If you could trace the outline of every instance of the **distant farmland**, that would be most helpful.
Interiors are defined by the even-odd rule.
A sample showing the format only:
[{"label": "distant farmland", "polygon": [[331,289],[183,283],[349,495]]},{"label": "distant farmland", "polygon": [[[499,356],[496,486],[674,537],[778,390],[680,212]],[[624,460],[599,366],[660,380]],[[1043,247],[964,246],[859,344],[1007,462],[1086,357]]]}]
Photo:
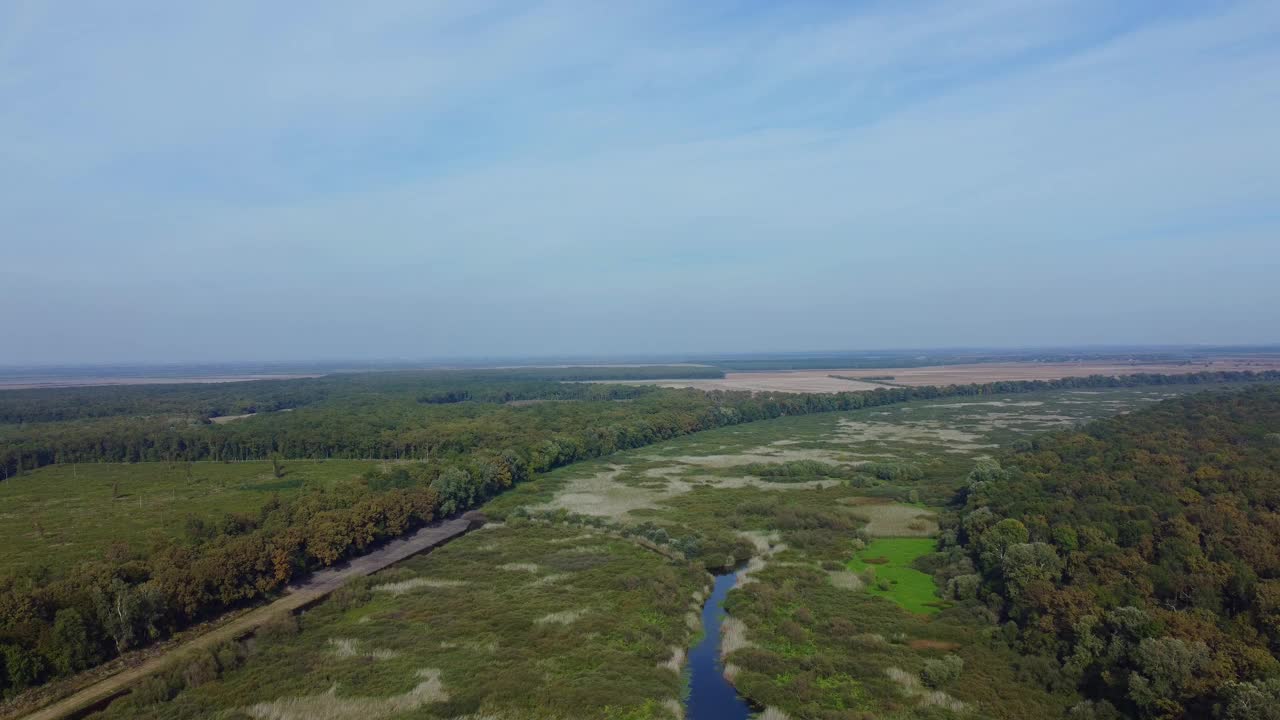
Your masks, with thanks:
[{"label": "distant farmland", "polygon": [[653,384],[665,387],[689,387],[705,390],[743,390],[756,391],[826,393],[867,390],[889,386],[916,386],[982,383],[1005,381],[1049,380],[1096,375],[1118,376],[1138,374],[1182,374],[1208,372],[1280,370],[1280,358],[1237,358],[1225,357],[1182,363],[1128,363],[1121,361],[1093,361],[1048,363],[1028,362],[986,363],[899,368],[869,368],[750,372],[728,372],[723,378],[690,380],[664,379],[626,381],[632,384]]}]

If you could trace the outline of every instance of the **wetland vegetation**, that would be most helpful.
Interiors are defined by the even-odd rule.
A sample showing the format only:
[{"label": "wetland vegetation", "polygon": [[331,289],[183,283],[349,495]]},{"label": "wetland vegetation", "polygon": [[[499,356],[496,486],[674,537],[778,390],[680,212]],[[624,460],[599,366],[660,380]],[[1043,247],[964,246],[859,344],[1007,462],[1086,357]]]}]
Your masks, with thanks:
[{"label": "wetland vegetation", "polygon": [[[1154,384],[1098,378],[946,388],[895,388],[824,396],[724,393],[498,376],[388,380],[385,390],[352,389],[281,414],[245,404],[217,408],[258,412],[222,425],[206,423],[207,399],[180,407],[163,391],[164,431],[149,414],[107,415],[9,426],[5,432],[51,448],[111,423],[145,456],[170,452],[157,462],[71,462],[24,470],[0,488],[29,521],[4,525],[17,544],[55,541],[59,550],[40,563],[13,563],[3,589],[3,654],[8,693],[80,669],[220,611],[271,596],[290,578],[327,565],[434,518],[479,506],[491,522],[488,528],[348,586],[304,615],[206,658],[188,658],[104,712],[109,717],[418,717],[681,718],[688,691],[686,652],[698,644],[699,616],[714,573],[739,567],[718,644],[722,672],[756,712],[791,718],[1021,717],[1079,709],[1091,688],[1065,681],[1053,654],[1023,626],[1035,615],[1018,614],[999,575],[989,575],[957,518],[975,479],[1009,456],[1091,420],[1149,408],[1193,390],[1229,391],[1235,376],[1181,376]],[[193,461],[218,446],[266,460]],[[125,624],[104,623],[103,602],[123,602],[132,612]],[[1103,692],[1089,711],[1143,712]],[[141,496],[143,512],[95,512],[98,506],[123,509]]]}]

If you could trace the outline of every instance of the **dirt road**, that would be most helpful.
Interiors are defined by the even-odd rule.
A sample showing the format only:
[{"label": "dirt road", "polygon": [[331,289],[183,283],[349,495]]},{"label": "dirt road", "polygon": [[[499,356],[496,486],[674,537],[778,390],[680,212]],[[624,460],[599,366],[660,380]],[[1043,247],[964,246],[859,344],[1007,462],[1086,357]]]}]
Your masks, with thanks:
[{"label": "dirt road", "polygon": [[299,585],[291,585],[283,597],[160,655],[94,683],[42,709],[25,716],[29,720],[56,720],[81,716],[88,710],[123,693],[140,680],[165,668],[174,656],[192,650],[207,648],[248,635],[270,618],[284,612],[294,612],[319,600],[354,578],[368,575],[415,554],[442,544],[465,533],[471,524],[468,520],[456,518],[427,526],[404,538],[394,540],[374,551],[356,558],[345,564],[314,573]]}]

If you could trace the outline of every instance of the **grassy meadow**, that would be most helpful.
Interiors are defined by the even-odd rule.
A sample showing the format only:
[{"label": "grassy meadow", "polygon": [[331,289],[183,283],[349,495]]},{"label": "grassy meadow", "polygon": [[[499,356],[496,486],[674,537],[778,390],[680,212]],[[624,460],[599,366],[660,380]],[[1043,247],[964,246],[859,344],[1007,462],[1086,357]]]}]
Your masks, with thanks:
[{"label": "grassy meadow", "polygon": [[937,613],[941,608],[936,594],[933,576],[914,568],[914,562],[920,558],[936,551],[936,541],[926,538],[880,538],[873,541],[862,550],[855,552],[853,557],[847,564],[848,569],[863,576],[863,582],[869,592],[886,597],[912,612],[926,614]]},{"label": "grassy meadow", "polygon": [[526,522],[475,532],[348,587],[300,618],[300,631],[277,631],[255,641],[248,664],[162,704],[140,697],[114,704],[100,717],[174,719],[215,717],[308,720],[318,717],[364,719],[389,717],[676,718],[683,685],[677,662],[697,631],[685,616],[696,611],[708,581],[705,572],[608,534]]},{"label": "grassy meadow", "polygon": [[[920,401],[882,408],[789,418],[723,428],[562,468],[514,488],[484,506],[492,525],[342,591],[301,617],[299,632],[269,633],[252,641],[245,662],[162,703],[146,691],[109,708],[103,717],[176,718],[557,718],[675,718],[685,686],[681,658],[697,637],[699,600],[710,580],[707,569],[738,568],[740,583],[729,595],[722,649],[727,677],[752,704],[794,718],[1021,718],[1062,713],[1070,699],[1004,645],[985,610],[948,606],[930,576],[938,528],[934,514],[979,460],[1001,445],[1040,431],[1140,407],[1175,391],[1156,388]],[[941,662],[953,669],[949,675],[931,672]]]},{"label": "grassy meadow", "polygon": [[200,463],[101,463],[48,466],[0,483],[0,541],[7,550],[0,558],[0,572],[45,569],[59,575],[79,561],[99,557],[116,543],[143,544],[156,532],[168,537],[182,536],[189,516],[215,522],[227,513],[254,513],[275,494],[287,495],[310,483],[329,484],[361,475],[374,462],[339,460],[316,461],[286,460],[283,477],[275,477],[271,462]]}]

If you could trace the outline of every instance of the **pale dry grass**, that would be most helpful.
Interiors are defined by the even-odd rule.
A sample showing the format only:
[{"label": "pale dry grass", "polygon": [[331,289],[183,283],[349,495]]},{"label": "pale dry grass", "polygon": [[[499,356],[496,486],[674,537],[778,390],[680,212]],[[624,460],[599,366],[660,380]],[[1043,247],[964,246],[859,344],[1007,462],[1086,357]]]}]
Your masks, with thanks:
[{"label": "pale dry grass", "polygon": [[572,574],[566,573],[554,573],[538,578],[530,583],[529,586],[534,587],[541,587],[557,583],[570,578]]},{"label": "pale dry grass", "polygon": [[460,643],[454,642],[440,642],[440,649],[452,649],[463,648],[475,652],[485,654],[491,654],[497,651],[499,644],[496,640],[484,641],[474,640]]},{"label": "pale dry grass", "polygon": [[398,657],[400,653],[390,649],[365,648],[359,640],[348,638],[329,638],[328,643],[333,649],[333,654],[340,658],[361,658],[379,660],[389,660]]},{"label": "pale dry grass", "polygon": [[1191,364],[1151,363],[1144,364],[1101,361],[1049,363],[1015,362],[877,369],[874,373],[894,376],[893,384],[908,385],[939,385],[981,383],[1011,380],[1046,380],[1094,375],[1121,376],[1139,373],[1181,374],[1205,371],[1256,370],[1276,369],[1277,364],[1274,360],[1221,357]]},{"label": "pale dry grass", "polygon": [[918,690],[920,687],[919,679],[913,674],[907,672],[896,667],[890,667],[885,670],[887,676],[892,680],[897,683],[905,690]]},{"label": "pale dry grass", "polygon": [[827,370],[803,371],[748,372],[728,372],[724,378],[708,379],[635,380],[625,381],[607,381],[612,383],[653,385],[672,388],[693,388],[703,390],[721,390],[765,392],[818,393],[832,393],[871,390],[885,386],[877,383],[831,377],[834,371]]},{"label": "pale dry grass", "polygon": [[536,574],[539,570],[539,566],[532,563],[508,563],[498,566],[498,569],[506,571],[519,572],[527,572]]},{"label": "pale dry grass", "polygon": [[585,477],[579,477],[568,480],[565,487],[549,502],[529,508],[534,511],[563,509],[571,512],[587,515],[620,519],[632,510],[656,508],[662,500],[687,492],[693,488],[689,482],[671,479],[666,486],[660,489],[634,487],[615,481],[625,466],[610,466],[610,469]]},{"label": "pale dry grass", "polygon": [[853,636],[852,640],[856,643],[869,647],[885,647],[889,645],[888,640],[882,635],[878,633],[864,633]]},{"label": "pale dry grass", "polygon": [[786,545],[780,542],[780,536],[778,532],[765,533],[758,531],[739,531],[738,535],[751,541],[757,552],[748,562],[745,567],[737,572],[737,586],[742,586],[755,581],[753,575],[764,569],[767,565],[767,558],[770,558],[786,549]]},{"label": "pale dry grass", "polygon": [[657,667],[664,667],[678,673],[680,673],[685,661],[686,653],[685,648],[678,646],[672,646],[672,656],[668,660],[658,663]]},{"label": "pale dry grass", "polygon": [[848,571],[833,571],[829,573],[829,578],[832,585],[837,588],[858,591],[863,590],[864,584],[860,576],[855,573]]},{"label": "pale dry grass", "polygon": [[727,468],[754,463],[767,464],[782,464],[787,462],[808,460],[840,464],[858,464],[858,460],[850,454],[826,449],[799,449],[783,448],[770,444],[747,449],[730,454],[668,456],[652,455],[646,459],[661,461],[671,461],[688,465],[712,468]]},{"label": "pale dry grass", "polygon": [[922,706],[938,707],[950,710],[954,712],[961,712],[965,710],[965,704],[942,691],[928,689],[923,686],[917,676],[895,667],[888,667],[885,674],[899,686],[905,696],[918,699],[918,704]]},{"label": "pale dry grass", "polygon": [[767,707],[757,718],[757,720],[790,720],[790,716],[784,712],[774,707]]},{"label": "pale dry grass", "polygon": [[663,701],[662,705],[671,715],[676,720],[685,720],[684,707],[679,699],[670,698]]},{"label": "pale dry grass", "polygon": [[761,556],[757,555],[752,557],[744,568],[737,572],[736,586],[741,587],[755,581],[752,575],[762,570],[766,567],[767,563]]},{"label": "pale dry grass", "polygon": [[725,618],[721,625],[721,634],[720,653],[722,660],[728,657],[735,651],[752,646],[747,636],[747,627],[740,619],[729,616]]},{"label": "pale dry grass", "polygon": [[410,579],[377,585],[371,589],[375,592],[383,592],[395,595],[401,595],[422,588],[453,588],[465,585],[466,581],[428,578],[412,578]]},{"label": "pale dry grass", "polygon": [[886,502],[879,499],[865,498],[842,498],[840,503],[855,505],[854,516],[866,523],[864,530],[873,537],[932,537],[937,533],[938,527],[935,513],[906,504]]},{"label": "pale dry grass", "polygon": [[589,476],[570,478],[551,500],[528,508],[533,512],[563,510],[578,514],[621,520],[633,511],[661,508],[663,502],[702,486],[730,489],[753,487],[773,491],[791,491],[834,487],[842,482],[836,479],[823,479],[792,483],[776,483],[752,476],[727,477],[711,475],[685,475],[687,466],[729,467],[753,462],[780,463],[793,459],[820,458],[828,461],[850,463],[841,456],[823,450],[778,452],[770,455],[748,453],[744,454],[701,456],[687,456],[676,458],[646,458],[683,462],[688,465],[645,469],[644,475],[665,480],[663,487],[640,487],[619,482],[618,477],[627,469],[625,465],[615,465]]},{"label": "pale dry grass", "polygon": [[885,422],[852,420],[842,417],[834,434],[836,438],[850,443],[887,442],[911,444],[943,445],[953,450],[969,451],[998,446],[981,443],[983,436],[946,426],[936,421]]},{"label": "pale dry grass", "polygon": [[759,531],[738,531],[738,535],[750,541],[760,555],[770,554],[770,548],[780,542],[780,534],[776,531],[769,532]]},{"label": "pale dry grass", "polygon": [[574,609],[550,613],[534,621],[538,624],[558,624],[567,625],[573,623],[588,613],[586,609]]},{"label": "pale dry grass", "polygon": [[575,542],[586,539],[593,539],[599,536],[593,533],[585,533],[573,536],[553,539],[547,541],[551,544],[565,544]]},{"label": "pale dry grass", "polygon": [[722,675],[726,681],[731,684],[735,681],[741,670],[741,668],[735,664],[731,663],[724,663]]},{"label": "pale dry grass", "polygon": [[1042,406],[1045,402],[1029,400],[1017,401],[994,400],[990,401],[963,402],[955,403],[937,403],[924,406],[925,407],[954,408],[976,406],[1008,407],[1031,407]]},{"label": "pale dry grass", "polygon": [[961,712],[965,710],[965,704],[959,700],[954,698],[946,693],[941,691],[933,690],[935,691],[929,691],[920,696],[920,705],[944,708],[953,712]]},{"label": "pale dry grass", "polygon": [[417,675],[422,681],[406,693],[383,698],[355,697],[337,697],[337,684],[330,688],[327,692],[315,695],[281,699],[257,704],[240,710],[246,715],[259,720],[379,720],[414,711],[428,704],[447,701],[449,697],[442,684],[439,670],[433,669],[418,670]]}]

